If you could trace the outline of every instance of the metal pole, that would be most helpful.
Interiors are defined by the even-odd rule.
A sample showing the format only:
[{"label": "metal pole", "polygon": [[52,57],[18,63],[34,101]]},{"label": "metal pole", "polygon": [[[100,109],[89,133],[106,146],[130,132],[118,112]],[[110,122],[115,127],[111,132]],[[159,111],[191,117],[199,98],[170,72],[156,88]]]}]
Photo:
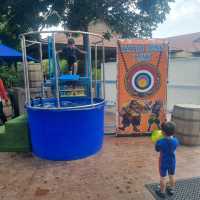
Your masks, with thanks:
[{"label": "metal pole", "polygon": [[[48,44],[48,42],[44,41],[40,41],[42,40],[38,41],[30,40],[26,39],[25,41],[31,44],[25,46],[29,47],[27,46],[31,45],[40,44],[40,43],[44,44]],[[40,34],[42,33],[37,33]]]},{"label": "metal pole", "polygon": [[21,36],[21,41],[22,55],[23,65],[24,79],[25,94],[26,100],[26,105],[28,102],[27,87],[27,82],[26,73],[25,69],[26,71],[25,66],[24,51],[24,42],[22,37]]},{"label": "metal pole", "polygon": [[43,99],[45,95],[44,84],[44,71],[42,62],[43,60],[42,44],[43,43],[39,43],[40,55],[40,62],[42,74],[42,82],[43,80],[42,85],[42,97]]},{"label": "metal pole", "polygon": [[96,94],[96,98],[97,96],[97,82],[98,76],[97,72],[98,58],[98,47],[96,43],[95,46],[95,75],[96,83],[95,81]]},{"label": "metal pole", "polygon": [[103,64],[102,62],[103,70],[103,74],[102,72],[103,76],[103,99],[105,99],[105,50],[104,43],[102,40],[102,49],[103,53],[102,51],[103,57]]},{"label": "metal pole", "polygon": [[83,45],[84,49],[87,53],[86,55],[85,53],[84,65],[84,69],[85,77],[89,78],[90,76],[90,70],[91,58],[90,43],[89,35],[87,34],[83,34]]},{"label": "metal pole", "polygon": [[[169,74],[170,60],[171,59],[169,46],[169,42],[168,42],[164,45],[167,45],[168,52],[167,53],[167,58],[168,56],[167,60],[168,58],[167,69],[167,80],[166,81],[167,87],[168,89],[169,81]],[[165,109],[165,113],[167,113],[168,112],[168,108],[167,104],[168,100],[168,90],[167,88],[166,95]]]},{"label": "metal pole", "polygon": [[56,93],[57,103],[57,107],[60,108],[60,96],[59,92],[60,94],[59,82],[59,78],[58,65],[57,61],[56,48],[55,33],[53,33],[53,56],[55,67],[55,72],[56,88]]},{"label": "metal pole", "polygon": [[101,39],[102,40],[105,38],[99,34],[89,32],[79,31],[65,30],[61,31],[34,31],[21,34],[20,36],[24,35],[25,36],[34,34],[49,33],[54,33],[52,34],[59,33],[72,33],[70,34],[76,33],[83,34],[84,36],[84,34],[95,36]]},{"label": "metal pole", "polygon": [[28,106],[31,106],[30,90],[29,87],[29,75],[28,70],[27,57],[26,46],[25,37],[23,34],[21,37],[22,53],[23,60],[24,74],[25,91],[26,93],[26,101],[28,104]]},{"label": "metal pole", "polygon": [[89,64],[90,78],[90,87],[91,99],[91,103],[92,105],[94,103],[93,98],[94,100],[93,89],[93,83],[92,72],[92,68],[91,59],[92,61],[91,54],[92,56],[91,51],[91,47],[89,47],[89,53],[90,55],[89,60]]}]

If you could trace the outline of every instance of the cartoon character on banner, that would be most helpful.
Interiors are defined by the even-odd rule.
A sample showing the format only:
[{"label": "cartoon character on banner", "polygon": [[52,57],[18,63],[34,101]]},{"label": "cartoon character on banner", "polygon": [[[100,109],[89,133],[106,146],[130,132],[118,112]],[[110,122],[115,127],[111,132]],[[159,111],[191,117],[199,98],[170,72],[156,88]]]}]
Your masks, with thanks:
[{"label": "cartoon character on banner", "polygon": [[135,100],[131,100],[127,106],[123,107],[120,113],[120,115],[122,119],[121,123],[122,125],[119,129],[124,131],[127,128],[131,125],[132,125],[133,131],[136,132],[140,132],[139,125],[140,127],[141,121],[142,113],[144,113],[148,112],[149,108],[149,105],[144,105]]},{"label": "cartoon character on banner", "polygon": [[152,102],[149,103],[149,109],[151,112],[148,122],[148,132],[151,131],[151,128],[153,124],[156,124],[157,128],[160,129],[160,117],[161,109],[163,108],[163,104],[162,101],[158,100],[157,99],[153,105],[152,106]]},{"label": "cartoon character on banner", "polygon": [[140,129],[142,114],[145,114],[150,113],[150,116],[148,120],[148,132],[150,131],[153,124],[156,124],[158,129],[160,129],[160,113],[163,105],[162,101],[158,100],[153,103],[151,102],[153,101],[144,101],[144,103],[143,104],[136,100],[132,100],[127,104],[129,105],[125,106],[122,108],[120,113],[119,113],[122,119],[121,122],[122,126],[118,128],[123,131],[127,128],[131,126],[133,127],[133,131],[136,132],[140,132]]}]

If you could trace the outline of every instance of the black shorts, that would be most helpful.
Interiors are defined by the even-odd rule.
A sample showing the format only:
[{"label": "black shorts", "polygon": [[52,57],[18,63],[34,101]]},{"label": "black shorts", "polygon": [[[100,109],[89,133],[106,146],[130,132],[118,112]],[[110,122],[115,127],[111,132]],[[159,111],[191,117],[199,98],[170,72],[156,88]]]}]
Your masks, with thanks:
[{"label": "black shorts", "polygon": [[69,58],[68,56],[67,62],[68,60],[68,64],[69,66],[73,66],[75,62],[76,63],[77,62],[77,58],[74,56],[70,56]]}]

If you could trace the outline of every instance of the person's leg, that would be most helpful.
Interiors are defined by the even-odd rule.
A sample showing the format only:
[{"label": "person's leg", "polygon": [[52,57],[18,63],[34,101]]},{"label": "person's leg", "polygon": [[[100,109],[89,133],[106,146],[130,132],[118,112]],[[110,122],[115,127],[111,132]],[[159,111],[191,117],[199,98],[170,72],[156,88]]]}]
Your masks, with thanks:
[{"label": "person's leg", "polygon": [[0,102],[0,118],[3,124],[7,121],[7,119],[3,111],[3,104],[1,100]]},{"label": "person's leg", "polygon": [[71,63],[69,63],[69,73],[71,76],[72,72],[73,67]]},{"label": "person's leg", "polygon": [[133,128],[133,131],[137,133],[140,132],[140,129],[138,128],[139,127],[134,124],[132,124]]},{"label": "person's leg", "polygon": [[155,191],[157,195],[161,198],[165,198],[166,182],[167,173],[167,169],[163,164],[162,162],[161,164],[161,156],[159,159],[159,165],[160,181],[160,188]]},{"label": "person's leg", "polygon": [[162,177],[161,175],[160,180],[160,188],[155,191],[157,195],[161,198],[165,198],[166,183],[166,177]]},{"label": "person's leg", "polygon": [[169,173],[169,184],[167,186],[167,191],[169,195],[173,195],[175,192],[175,179],[174,175],[170,175]]},{"label": "person's leg", "polygon": [[0,113],[0,119],[3,124],[7,121],[7,119],[5,115],[3,114],[5,113]]},{"label": "person's leg", "polygon": [[168,170],[169,180],[169,185],[167,187],[167,191],[169,195],[173,195],[175,191],[175,179],[174,174],[175,176],[176,161],[174,161],[171,166],[170,166]]},{"label": "person's leg", "polygon": [[70,70],[69,69],[67,66],[65,66],[63,72],[63,74],[68,74]]},{"label": "person's leg", "polygon": [[166,187],[166,178],[164,177],[160,177],[160,191],[163,193],[165,193]]},{"label": "person's leg", "polygon": [[119,127],[119,129],[124,131],[126,128],[130,126],[130,120],[125,116],[123,116],[122,123],[123,126],[121,127]]},{"label": "person's leg", "polygon": [[74,64],[73,70],[73,74],[76,75],[78,71],[78,66],[76,62]]},{"label": "person's leg", "polygon": [[161,175],[160,180],[160,188],[155,191],[157,195],[161,198],[165,198],[166,183],[165,177],[162,177]]},{"label": "person's leg", "polygon": [[173,175],[169,175],[169,183],[170,187],[174,188],[175,186],[175,176]]},{"label": "person's leg", "polygon": [[[68,60],[69,70],[69,74],[72,75],[74,74],[74,71],[75,67],[73,61],[74,60],[70,60],[69,62]],[[69,85],[72,89],[72,94],[74,97],[75,93],[75,88],[76,86],[74,81],[70,81],[71,84]]]},{"label": "person's leg", "polygon": [[139,125],[140,127],[141,120],[141,116],[134,116],[133,118],[132,116],[131,122],[133,129],[134,132],[140,132]]},{"label": "person's leg", "polygon": [[148,132],[152,131],[151,130],[152,125],[154,122],[153,118],[151,116],[148,121]]},{"label": "person's leg", "polygon": [[156,118],[155,120],[156,126],[157,124],[158,129],[161,129],[160,125],[160,121],[159,118]]}]

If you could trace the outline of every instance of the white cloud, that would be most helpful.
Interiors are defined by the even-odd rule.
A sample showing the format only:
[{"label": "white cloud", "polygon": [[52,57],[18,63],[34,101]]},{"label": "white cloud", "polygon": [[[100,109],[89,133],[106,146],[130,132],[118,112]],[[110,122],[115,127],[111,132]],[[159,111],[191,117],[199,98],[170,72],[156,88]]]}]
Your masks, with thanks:
[{"label": "white cloud", "polygon": [[200,0],[176,0],[175,3],[171,3],[170,5],[171,9],[170,13],[167,17],[166,21],[158,26],[157,30],[153,32],[153,37],[167,37],[171,36],[178,35],[195,32],[200,32]]}]

